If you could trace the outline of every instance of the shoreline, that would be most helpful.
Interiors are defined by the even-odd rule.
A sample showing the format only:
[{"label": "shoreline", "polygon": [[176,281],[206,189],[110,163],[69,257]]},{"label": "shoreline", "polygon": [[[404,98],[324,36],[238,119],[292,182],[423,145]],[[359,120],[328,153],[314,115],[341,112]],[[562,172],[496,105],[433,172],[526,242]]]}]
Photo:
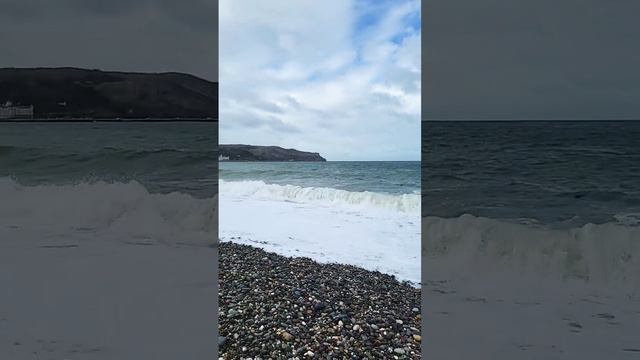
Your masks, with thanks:
[{"label": "shoreline", "polygon": [[333,264],[322,264],[305,257],[291,258],[262,250],[256,247],[228,242],[219,242],[219,306],[220,358],[229,359],[253,357],[264,358],[362,358],[421,359],[421,340],[420,289],[398,281],[393,276],[349,265]]}]

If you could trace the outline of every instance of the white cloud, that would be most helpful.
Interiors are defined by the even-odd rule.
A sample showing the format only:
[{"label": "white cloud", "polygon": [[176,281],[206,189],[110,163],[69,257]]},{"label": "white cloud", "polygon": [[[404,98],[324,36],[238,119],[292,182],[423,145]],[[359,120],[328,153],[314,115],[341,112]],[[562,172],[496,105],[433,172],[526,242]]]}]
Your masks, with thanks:
[{"label": "white cloud", "polygon": [[[420,156],[420,29],[415,27],[415,20],[419,15],[419,1],[392,1],[332,0],[328,1],[306,0],[294,1],[220,0],[220,143],[242,143],[283,146],[319,152],[330,160],[417,160]],[[363,15],[370,21],[363,25]]]}]

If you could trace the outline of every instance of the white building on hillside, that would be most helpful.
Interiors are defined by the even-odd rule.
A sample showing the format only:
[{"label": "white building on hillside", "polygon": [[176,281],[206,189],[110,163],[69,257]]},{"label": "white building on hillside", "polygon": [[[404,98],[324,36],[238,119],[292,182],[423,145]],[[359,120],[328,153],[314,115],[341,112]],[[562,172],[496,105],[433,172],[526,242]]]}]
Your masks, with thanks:
[{"label": "white building on hillside", "polygon": [[11,101],[7,101],[6,103],[0,106],[0,119],[32,119],[34,115],[34,109],[33,105],[25,106],[18,105],[14,105]]}]

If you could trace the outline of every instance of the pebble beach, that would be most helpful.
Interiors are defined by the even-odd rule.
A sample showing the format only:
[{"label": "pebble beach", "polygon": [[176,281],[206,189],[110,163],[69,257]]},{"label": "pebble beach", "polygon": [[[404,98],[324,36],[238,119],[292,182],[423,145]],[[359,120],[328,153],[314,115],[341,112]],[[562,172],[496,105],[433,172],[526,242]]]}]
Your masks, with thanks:
[{"label": "pebble beach", "polygon": [[421,359],[421,340],[420,289],[396,280],[393,276],[348,265],[319,263],[305,257],[286,257],[247,245],[222,242],[219,246],[220,255],[219,302],[219,359]]}]

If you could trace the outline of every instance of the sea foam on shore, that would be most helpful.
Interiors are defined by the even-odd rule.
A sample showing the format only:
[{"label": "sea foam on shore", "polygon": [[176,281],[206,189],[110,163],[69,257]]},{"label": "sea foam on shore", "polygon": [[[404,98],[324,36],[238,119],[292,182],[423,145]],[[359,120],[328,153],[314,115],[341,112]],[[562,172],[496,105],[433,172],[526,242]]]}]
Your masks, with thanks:
[{"label": "sea foam on shore", "polygon": [[220,180],[220,240],[255,246],[283,255],[299,257],[304,256],[323,263],[334,262],[353,265],[394,275],[399,279],[410,281],[419,286],[420,276],[420,194],[405,194],[397,195],[366,192],[356,192],[327,188],[314,188],[286,185],[266,184],[260,181],[238,181],[228,182]]}]

